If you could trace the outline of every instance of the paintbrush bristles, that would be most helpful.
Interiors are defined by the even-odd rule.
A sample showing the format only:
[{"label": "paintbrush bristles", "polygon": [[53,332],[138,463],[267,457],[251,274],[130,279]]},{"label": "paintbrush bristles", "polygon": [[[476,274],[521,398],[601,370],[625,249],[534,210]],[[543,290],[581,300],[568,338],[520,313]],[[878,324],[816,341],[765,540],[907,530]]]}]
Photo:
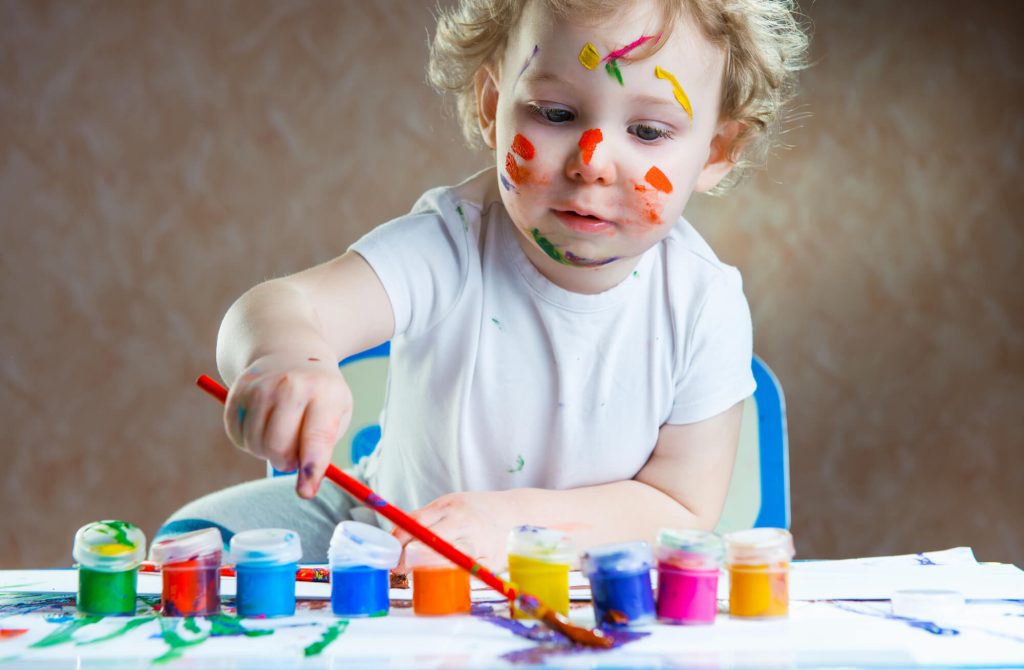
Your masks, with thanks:
[{"label": "paintbrush bristles", "polygon": [[588,629],[574,624],[558,612],[542,604],[534,597],[527,595],[520,595],[513,601],[513,607],[535,618],[548,627],[563,635],[574,643],[593,647],[610,648],[615,644],[613,639],[605,635],[598,629]]}]

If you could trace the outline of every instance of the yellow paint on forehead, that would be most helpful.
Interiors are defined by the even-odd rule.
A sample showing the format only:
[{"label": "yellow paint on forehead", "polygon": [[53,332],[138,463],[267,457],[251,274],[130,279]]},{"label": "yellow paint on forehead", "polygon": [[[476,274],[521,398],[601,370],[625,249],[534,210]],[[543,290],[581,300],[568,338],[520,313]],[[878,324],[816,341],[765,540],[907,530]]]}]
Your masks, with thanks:
[{"label": "yellow paint on forehead", "polygon": [[672,85],[675,98],[686,112],[692,121],[693,115],[692,107],[689,99],[676,77],[658,66],[655,66],[655,76],[660,79],[668,80]]},{"label": "yellow paint on forehead", "polygon": [[583,47],[578,57],[580,63],[588,69],[593,70],[599,65],[601,58],[599,53],[592,43],[587,42]]}]

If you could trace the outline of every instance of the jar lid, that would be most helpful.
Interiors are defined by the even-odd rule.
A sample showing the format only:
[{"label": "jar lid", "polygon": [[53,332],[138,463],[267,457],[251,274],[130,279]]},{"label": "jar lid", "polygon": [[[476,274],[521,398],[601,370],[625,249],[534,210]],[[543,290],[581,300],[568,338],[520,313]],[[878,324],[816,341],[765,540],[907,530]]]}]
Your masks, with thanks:
[{"label": "jar lid", "polygon": [[733,532],[725,536],[727,562],[739,564],[756,564],[766,562],[789,562],[795,554],[792,537],[788,530],[779,528],[757,528]]},{"label": "jar lid", "polygon": [[525,557],[549,563],[571,563],[575,557],[574,545],[570,536],[562,531],[535,526],[524,525],[512,529],[508,537],[507,546],[508,554]]},{"label": "jar lid", "polygon": [[591,548],[582,554],[580,561],[581,571],[588,576],[601,573],[632,573],[649,571],[653,563],[652,551],[647,542],[641,541],[607,544]]},{"label": "jar lid", "polygon": [[686,567],[717,567],[722,561],[725,550],[720,536],[713,532],[691,529],[662,529],[658,534],[655,552],[658,560]]},{"label": "jar lid", "polygon": [[73,546],[73,558],[80,566],[90,569],[108,572],[119,572],[135,569],[144,558],[146,550],[146,539],[142,529],[128,522],[115,520],[105,520],[90,523],[80,528],[76,533]]},{"label": "jar lid", "polygon": [[333,534],[328,551],[328,562],[333,567],[341,567],[362,565],[380,569],[391,569],[397,566],[402,549],[401,543],[391,535],[378,527],[355,521],[343,521],[337,525]]},{"label": "jar lid", "polygon": [[153,544],[151,550],[151,557],[153,561],[161,565],[178,563],[212,555],[220,556],[223,550],[223,545],[220,530],[211,527],[181,534],[158,541]]},{"label": "jar lid", "polygon": [[269,566],[285,565],[298,562],[302,556],[301,540],[295,531],[284,529],[255,529],[234,534],[230,542],[230,558],[236,565]]}]

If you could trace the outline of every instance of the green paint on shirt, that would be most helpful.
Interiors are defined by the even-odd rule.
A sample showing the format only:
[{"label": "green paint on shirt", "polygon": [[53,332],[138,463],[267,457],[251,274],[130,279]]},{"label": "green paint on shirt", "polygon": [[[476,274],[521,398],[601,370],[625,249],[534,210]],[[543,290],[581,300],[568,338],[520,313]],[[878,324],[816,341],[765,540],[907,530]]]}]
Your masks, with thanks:
[{"label": "green paint on shirt", "polygon": [[517,473],[523,470],[525,463],[523,456],[519,454],[516,459],[516,464],[514,468],[506,470],[511,473]]}]

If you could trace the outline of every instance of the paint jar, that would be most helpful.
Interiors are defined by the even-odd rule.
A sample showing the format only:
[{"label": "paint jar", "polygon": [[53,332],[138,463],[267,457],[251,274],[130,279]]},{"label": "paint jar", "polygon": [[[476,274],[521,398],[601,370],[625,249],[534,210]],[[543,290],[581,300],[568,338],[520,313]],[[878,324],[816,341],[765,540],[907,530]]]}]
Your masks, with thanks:
[{"label": "paint jar", "polygon": [[405,564],[412,572],[413,610],[416,615],[435,615],[466,614],[470,612],[471,605],[470,588],[470,574],[422,543],[418,542],[410,542],[405,549]]},{"label": "paint jar", "polygon": [[721,537],[708,531],[663,529],[659,532],[655,550],[658,574],[657,616],[659,621],[672,624],[697,625],[714,623],[717,613],[717,586],[724,550]]},{"label": "paint jar", "polygon": [[204,616],[220,612],[219,575],[223,549],[220,531],[215,528],[207,528],[174,536],[154,543],[151,550],[151,559],[160,565],[162,574],[162,612],[164,616]]},{"label": "paint jar", "polygon": [[384,616],[389,612],[390,570],[397,566],[402,548],[398,540],[386,532],[372,525],[354,521],[342,521],[335,529],[328,551],[328,561],[331,571],[331,603],[334,614],[347,617]]},{"label": "paint jar", "polygon": [[[570,537],[563,532],[534,526],[520,526],[510,531],[507,544],[510,579],[516,586],[517,591],[534,596],[552,610],[568,616],[569,600],[569,570],[575,556],[574,546]],[[519,610],[515,610],[512,615],[518,619],[532,618]]]},{"label": "paint jar", "polygon": [[789,598],[788,582],[790,563],[794,555],[792,536],[787,530],[774,528],[757,528],[730,533],[725,536],[726,558],[730,581],[729,611],[732,617],[759,618],[771,618],[788,616]]},{"label": "paint jar", "polygon": [[265,617],[290,616],[294,614],[296,600],[295,591],[297,564],[302,555],[300,538],[296,532],[283,529],[257,529],[238,533],[232,537],[230,544],[230,555],[236,570],[236,602],[237,614],[242,617]]},{"label": "paint jar", "polygon": [[653,621],[655,614],[655,605],[650,573],[653,563],[651,548],[645,541],[603,545],[593,548],[582,554],[580,561],[580,569],[590,582],[596,624],[600,626],[619,626],[644,624]]},{"label": "paint jar", "polygon": [[114,520],[92,522],[80,528],[75,535],[73,547],[73,558],[78,563],[79,581],[77,608],[80,612],[90,615],[135,615],[136,606],[138,567],[145,556],[146,540],[143,531],[131,523]]}]

